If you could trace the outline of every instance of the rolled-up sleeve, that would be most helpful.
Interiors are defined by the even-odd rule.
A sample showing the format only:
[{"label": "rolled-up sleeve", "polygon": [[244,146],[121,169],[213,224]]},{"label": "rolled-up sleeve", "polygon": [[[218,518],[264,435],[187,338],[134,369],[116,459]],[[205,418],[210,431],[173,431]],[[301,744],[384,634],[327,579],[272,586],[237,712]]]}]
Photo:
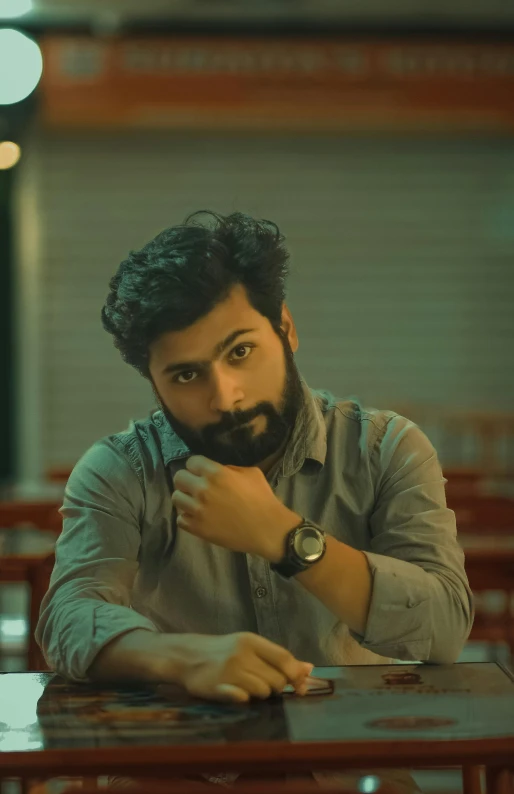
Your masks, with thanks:
[{"label": "rolled-up sleeve", "polygon": [[48,591],[42,602],[36,636],[49,667],[64,677],[76,681],[88,681],[87,672],[99,651],[112,639],[134,629],[158,630],[150,620],[130,608],[132,586],[137,572],[140,543],[139,521],[144,501],[141,484],[125,452],[108,438],[94,445],[76,465],[67,484],[62,508],[63,530],[57,542],[55,564]]},{"label": "rolled-up sleeve", "polygon": [[419,427],[403,417],[395,416],[389,422],[372,449],[370,461],[377,485],[375,503],[370,522],[372,551],[364,551],[372,576],[372,597],[364,636],[351,633],[361,645],[382,656],[435,663],[452,663],[457,660],[470,632],[474,615],[473,598],[464,568],[464,554],[458,543],[454,512],[446,507],[445,481],[434,447]]}]

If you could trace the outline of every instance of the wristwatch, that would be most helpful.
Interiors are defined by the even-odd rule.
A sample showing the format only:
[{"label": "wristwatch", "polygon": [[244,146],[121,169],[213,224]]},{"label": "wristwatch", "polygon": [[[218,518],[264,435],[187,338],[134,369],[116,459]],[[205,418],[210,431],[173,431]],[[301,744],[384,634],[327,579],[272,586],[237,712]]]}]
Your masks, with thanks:
[{"label": "wristwatch", "polygon": [[272,563],[269,568],[284,578],[288,579],[303,571],[307,570],[324,556],[326,549],[326,533],[312,522],[303,518],[300,524],[289,532],[285,540],[285,552],[283,558],[277,563]]}]

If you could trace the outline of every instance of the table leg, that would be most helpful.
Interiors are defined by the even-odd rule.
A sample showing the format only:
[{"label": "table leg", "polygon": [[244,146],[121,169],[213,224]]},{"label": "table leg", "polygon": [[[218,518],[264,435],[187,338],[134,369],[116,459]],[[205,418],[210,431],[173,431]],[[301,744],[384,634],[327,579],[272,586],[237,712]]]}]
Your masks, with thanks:
[{"label": "table leg", "polygon": [[482,767],[477,765],[463,765],[462,770],[462,774],[463,794],[482,794],[482,783],[481,779]]},{"label": "table leg", "polygon": [[486,790],[487,794],[512,794],[512,770],[501,767],[496,767],[490,766],[486,768]]}]

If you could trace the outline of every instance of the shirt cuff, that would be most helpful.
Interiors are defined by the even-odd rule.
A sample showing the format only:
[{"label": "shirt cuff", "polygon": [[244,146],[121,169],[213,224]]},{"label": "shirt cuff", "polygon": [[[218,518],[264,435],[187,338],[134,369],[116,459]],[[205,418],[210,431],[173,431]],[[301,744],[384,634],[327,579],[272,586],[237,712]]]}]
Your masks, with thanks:
[{"label": "shirt cuff", "polygon": [[370,607],[364,636],[350,630],[351,636],[362,646],[379,655],[403,660],[422,661],[429,659],[432,640],[432,624],[429,574],[415,564],[387,556],[364,551],[372,576],[372,593]]},{"label": "shirt cuff", "polygon": [[104,603],[96,603],[92,609],[89,603],[86,608],[90,615],[90,620],[84,620],[83,616],[75,615],[73,621],[74,625],[62,631],[58,649],[56,654],[50,654],[49,662],[59,661],[55,666],[56,672],[75,682],[89,682],[87,671],[102,648],[115,638],[133,630],[141,629],[157,632],[158,630],[150,620],[132,609],[118,604]]}]

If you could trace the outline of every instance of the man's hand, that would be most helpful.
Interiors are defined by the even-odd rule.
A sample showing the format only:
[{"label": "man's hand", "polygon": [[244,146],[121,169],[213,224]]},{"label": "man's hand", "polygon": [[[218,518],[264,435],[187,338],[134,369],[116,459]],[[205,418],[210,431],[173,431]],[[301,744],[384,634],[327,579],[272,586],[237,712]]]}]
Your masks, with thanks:
[{"label": "man's hand", "polygon": [[131,681],[181,685],[193,696],[219,701],[247,702],[251,697],[266,698],[275,693],[280,694],[286,685],[293,685],[297,694],[304,695],[307,691],[307,680],[313,668],[312,664],[299,661],[286,649],[258,635],[251,633],[237,633],[226,635],[168,634],[142,629],[134,629],[114,638],[102,648],[87,671],[88,676],[92,681],[109,682]]},{"label": "man's hand", "polygon": [[[313,668],[312,664],[298,661],[288,650],[258,635],[250,633],[236,633],[222,636],[187,635],[187,656],[178,676],[178,681],[193,696],[220,701],[246,702],[252,697],[265,699],[274,694],[281,694],[286,684],[292,684],[300,696],[307,692],[306,680]],[[167,679],[165,673],[161,679]]]},{"label": "man's hand", "polygon": [[171,499],[178,512],[177,526],[207,541],[234,551],[258,555],[272,562],[278,562],[283,556],[284,543],[286,534],[301,522],[302,517],[290,510],[278,500],[261,470],[255,467],[224,466],[203,456],[193,456],[188,459],[185,470],[180,470],[174,477],[175,490]]}]

